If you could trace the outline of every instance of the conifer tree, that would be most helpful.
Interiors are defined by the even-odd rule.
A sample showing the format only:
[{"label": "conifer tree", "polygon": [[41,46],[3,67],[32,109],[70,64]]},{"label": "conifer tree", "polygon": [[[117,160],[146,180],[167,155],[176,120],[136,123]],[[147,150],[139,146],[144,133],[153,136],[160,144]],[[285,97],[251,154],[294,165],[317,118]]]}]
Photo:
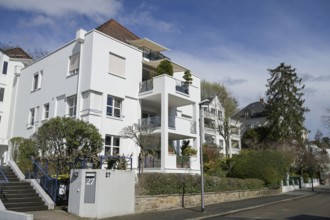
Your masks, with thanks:
[{"label": "conifer tree", "polygon": [[310,110],[304,106],[303,92],[304,86],[302,83],[302,79],[297,76],[295,69],[288,65],[282,63],[274,69],[268,69],[270,76],[268,80],[266,95],[267,100],[266,111],[268,120],[270,123],[269,133],[267,139],[270,141],[277,141],[294,140],[302,143],[302,135],[305,129],[303,124],[305,119],[304,113]]}]

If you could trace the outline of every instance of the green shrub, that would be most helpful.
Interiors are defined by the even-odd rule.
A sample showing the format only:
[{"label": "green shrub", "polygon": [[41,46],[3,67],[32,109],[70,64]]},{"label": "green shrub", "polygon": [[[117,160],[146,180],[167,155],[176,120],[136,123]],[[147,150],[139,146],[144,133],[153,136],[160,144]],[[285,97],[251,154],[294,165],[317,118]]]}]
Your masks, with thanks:
[{"label": "green shrub", "polygon": [[288,171],[290,164],[288,158],[282,153],[278,151],[265,150],[265,151],[252,151],[244,151],[240,154],[232,158],[233,166],[228,175],[230,177],[240,178],[244,179],[251,178],[255,178],[260,179],[264,181],[268,187],[275,188],[279,188],[281,181]]},{"label": "green shrub", "polygon": [[[178,174],[147,173],[143,173],[138,175],[138,182],[136,188],[137,195],[161,195],[180,194],[184,193],[187,194],[191,194],[200,193],[201,188],[200,181],[200,175]],[[204,181],[204,186],[205,192],[217,192],[239,190],[248,190],[261,189],[265,187],[263,180],[253,179],[245,179],[227,178],[223,178],[211,176],[205,176]]]},{"label": "green shrub", "polygon": [[168,75],[173,76],[173,67],[170,61],[168,60],[164,60],[162,61],[161,61],[157,67],[156,71],[157,75],[167,74]]}]

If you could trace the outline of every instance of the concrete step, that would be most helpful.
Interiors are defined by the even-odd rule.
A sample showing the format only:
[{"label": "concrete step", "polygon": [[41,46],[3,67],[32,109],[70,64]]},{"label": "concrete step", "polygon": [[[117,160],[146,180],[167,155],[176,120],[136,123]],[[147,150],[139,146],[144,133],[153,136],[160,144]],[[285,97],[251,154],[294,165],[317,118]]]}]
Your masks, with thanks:
[{"label": "concrete step", "polygon": [[42,206],[38,206],[38,205],[36,206],[29,206],[23,207],[25,206],[16,207],[8,209],[8,210],[20,212],[38,211],[44,210],[48,210],[48,207],[44,205]]}]

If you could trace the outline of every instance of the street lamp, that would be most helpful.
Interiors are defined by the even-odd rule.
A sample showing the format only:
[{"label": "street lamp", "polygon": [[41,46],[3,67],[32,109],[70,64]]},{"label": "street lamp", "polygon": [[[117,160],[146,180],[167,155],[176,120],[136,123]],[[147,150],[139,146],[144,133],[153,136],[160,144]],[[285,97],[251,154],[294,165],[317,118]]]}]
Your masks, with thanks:
[{"label": "street lamp", "polygon": [[206,99],[199,103],[200,117],[199,125],[200,135],[200,161],[201,179],[201,212],[203,212],[205,211],[204,194],[204,179],[203,162],[203,126],[204,121],[203,116],[202,105],[207,102],[210,102],[210,100]]}]

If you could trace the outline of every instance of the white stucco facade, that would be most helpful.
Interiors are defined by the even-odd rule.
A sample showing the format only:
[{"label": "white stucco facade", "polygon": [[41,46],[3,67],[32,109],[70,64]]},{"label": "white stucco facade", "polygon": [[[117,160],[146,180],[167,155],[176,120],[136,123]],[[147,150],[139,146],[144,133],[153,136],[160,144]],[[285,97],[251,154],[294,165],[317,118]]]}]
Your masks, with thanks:
[{"label": "white stucco facade", "polygon": [[7,164],[8,158],[10,156],[10,152],[8,150],[8,146],[9,140],[12,136],[12,128],[11,124],[14,110],[16,109],[12,106],[14,105],[16,96],[16,92],[15,88],[17,84],[16,75],[19,75],[22,68],[26,65],[32,61],[29,59],[14,58],[9,56],[4,52],[0,50],[0,110],[0,165]]},{"label": "white stucco facade", "polygon": [[[160,165],[150,167],[144,167],[144,171],[162,172],[200,173],[199,156],[190,158],[191,162],[189,168],[179,168],[176,163],[176,157],[168,154],[168,145],[178,145],[182,140],[189,139],[193,148],[199,151],[199,126],[198,122],[200,93],[200,79],[193,75],[193,83],[187,87],[182,81],[183,72],[187,69],[174,63],[174,72],[173,76],[163,74],[152,78],[146,79],[145,69],[151,70],[158,61],[151,61],[144,57],[143,51],[137,47],[116,39],[97,30],[89,31],[79,30],[75,39],[23,69],[13,80],[18,82],[12,88],[17,91],[14,104],[16,110],[12,121],[12,132],[11,137],[30,137],[44,122],[54,117],[73,117],[92,123],[97,127],[105,142],[101,154],[122,155],[128,156],[132,154],[133,162],[133,168],[137,168],[140,149],[132,140],[120,138],[120,133],[123,128],[145,120],[150,121],[151,117],[158,118],[160,123],[156,125],[156,132],[160,133],[161,141],[159,148]],[[141,89],[145,79],[153,85],[146,90]]]},{"label": "white stucco facade", "polygon": [[229,118],[229,125],[230,123],[228,143],[226,143],[224,136],[219,131],[224,125],[225,114],[225,110],[222,105],[217,96],[215,96],[201,102],[202,116],[203,121],[202,125],[202,133],[203,143],[208,143],[215,144],[219,149],[220,153],[227,155],[231,158],[233,154],[239,154],[241,149],[240,132],[240,123],[237,121]]}]

